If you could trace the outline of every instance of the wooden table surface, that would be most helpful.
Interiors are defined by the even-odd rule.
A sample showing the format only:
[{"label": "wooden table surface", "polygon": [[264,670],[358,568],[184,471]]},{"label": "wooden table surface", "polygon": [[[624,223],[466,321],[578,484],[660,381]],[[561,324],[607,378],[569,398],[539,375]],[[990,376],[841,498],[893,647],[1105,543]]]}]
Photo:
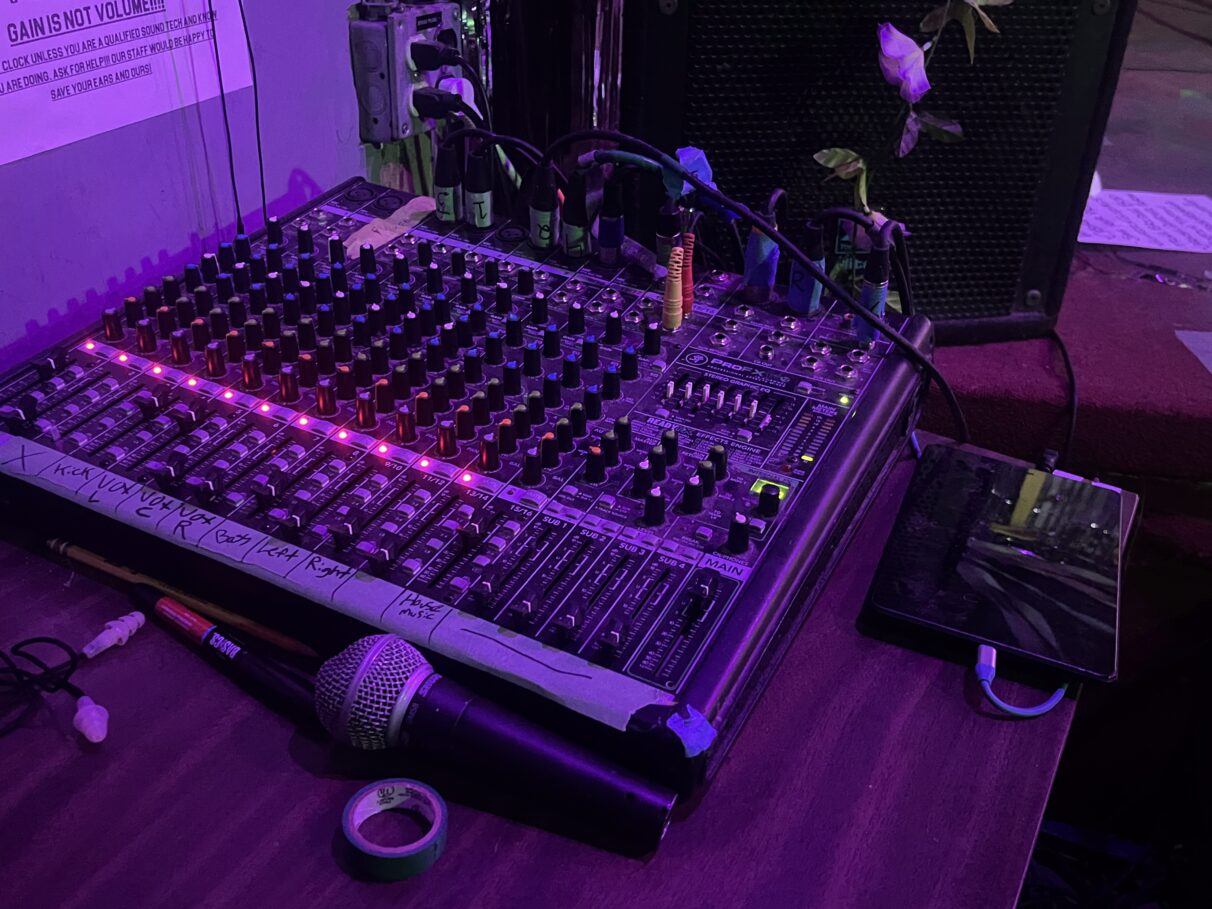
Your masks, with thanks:
[{"label": "wooden table surface", "polygon": [[[23,909],[94,907],[274,906],[554,907],[1013,907],[1074,711],[1070,700],[1042,719],[1018,723],[995,716],[982,704],[970,670],[864,637],[855,629],[856,616],[909,475],[902,468],[886,486],[699,806],[671,826],[659,851],[646,860],[627,858],[453,802],[446,852],[433,869],[415,880],[388,884],[357,881],[341,865],[338,823],[344,803],[363,784],[340,747],[306,736],[256,702],[154,624],[77,673],[76,681],[110,712],[110,735],[101,746],[86,746],[71,729],[72,699],[52,694],[33,722],[0,742],[0,905]],[[0,543],[0,645],[37,633],[61,636],[81,646],[109,619],[129,610],[122,594],[24,549]],[[1005,697],[1039,700],[1006,681]],[[402,756],[390,770],[408,776]]]}]

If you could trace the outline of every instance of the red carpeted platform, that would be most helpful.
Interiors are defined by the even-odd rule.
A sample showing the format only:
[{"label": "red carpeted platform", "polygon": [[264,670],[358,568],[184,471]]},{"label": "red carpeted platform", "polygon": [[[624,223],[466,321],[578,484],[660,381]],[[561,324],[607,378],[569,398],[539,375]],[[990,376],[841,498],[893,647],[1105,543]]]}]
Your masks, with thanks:
[{"label": "red carpeted platform", "polygon": [[[1126,270],[1123,265],[1103,267],[1101,254],[1083,254],[1073,264],[1058,329],[1070,349],[1078,379],[1080,401],[1076,440],[1067,466],[1086,475],[1114,474],[1212,481],[1212,373],[1177,337],[1176,330],[1212,332],[1212,294],[1140,279],[1141,269]],[[1064,436],[1067,383],[1063,363],[1056,346],[1047,339],[994,345],[939,349],[935,360],[961,399],[976,444],[1033,461],[1047,447],[1057,448]],[[941,396],[933,389],[923,419],[923,428],[949,435],[955,433]]]}]

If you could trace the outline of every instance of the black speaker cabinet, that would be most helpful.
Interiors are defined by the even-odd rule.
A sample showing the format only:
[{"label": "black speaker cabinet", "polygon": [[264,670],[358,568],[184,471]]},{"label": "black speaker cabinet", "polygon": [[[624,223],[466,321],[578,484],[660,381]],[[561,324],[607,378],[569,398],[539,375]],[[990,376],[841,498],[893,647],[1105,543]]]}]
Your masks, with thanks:
[{"label": "black speaker cabinet", "polygon": [[1038,336],[1054,326],[1135,7],[1135,0],[1016,0],[1010,5],[985,7],[1001,31],[995,35],[977,24],[975,62],[970,61],[961,25],[951,21],[928,67],[933,88],[919,106],[959,121],[966,137],[956,144],[923,139],[907,157],[891,155],[894,123],[904,104],[880,74],[877,25],[888,21],[921,42],[928,38],[917,28],[925,15],[946,0],[627,0],[624,14],[622,127],[666,148],[692,144],[706,149],[721,189],[759,206],[777,185],[787,189],[792,237],[810,214],[830,205],[852,203],[850,184],[823,180],[829,173],[812,159],[817,150],[833,146],[866,150],[875,167],[870,204],[909,226],[915,307],[934,321],[941,343],[972,343]]}]

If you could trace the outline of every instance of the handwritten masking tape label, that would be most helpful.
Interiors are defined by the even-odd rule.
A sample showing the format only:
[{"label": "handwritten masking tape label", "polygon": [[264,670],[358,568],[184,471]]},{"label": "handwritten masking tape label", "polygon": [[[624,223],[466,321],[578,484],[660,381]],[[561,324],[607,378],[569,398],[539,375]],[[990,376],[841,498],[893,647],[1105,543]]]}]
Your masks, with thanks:
[{"label": "handwritten masking tape label", "polygon": [[427,196],[416,196],[387,217],[374,220],[360,228],[348,237],[344,244],[347,256],[356,257],[362,244],[369,243],[376,249],[380,248],[408,231],[426,217],[435,207],[434,199]]},{"label": "handwritten masking tape label", "polygon": [[[65,496],[97,512],[113,514],[130,524],[161,533],[178,546],[201,550],[213,559],[235,567],[442,654],[511,681],[614,728],[624,730],[633,714],[647,705],[672,705],[676,699],[669,693],[604,668],[429,598],[255,531],[154,490],[109,473],[32,442],[0,433],[0,471]],[[50,477],[51,467],[65,461],[65,469]],[[91,492],[103,488],[112,492],[99,498]],[[86,477],[75,467],[90,467]]]}]

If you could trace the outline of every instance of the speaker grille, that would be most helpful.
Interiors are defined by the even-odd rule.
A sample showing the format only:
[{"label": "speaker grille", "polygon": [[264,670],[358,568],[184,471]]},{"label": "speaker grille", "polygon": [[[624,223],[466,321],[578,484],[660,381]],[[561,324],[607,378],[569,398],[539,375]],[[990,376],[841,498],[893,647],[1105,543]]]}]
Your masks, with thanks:
[{"label": "speaker grille", "polygon": [[990,34],[977,24],[976,64],[970,64],[960,25],[949,23],[928,70],[934,87],[918,106],[961,122],[966,139],[946,145],[923,136],[909,157],[897,160],[891,153],[899,134],[890,127],[902,106],[894,88],[884,83],[878,65],[877,25],[887,20],[922,43],[918,25],[931,4],[893,0],[695,0],[689,17],[686,140],[707,150],[722,189],[760,206],[776,184],[785,187],[791,198],[792,231],[811,213],[829,205],[852,204],[852,187],[839,181],[821,182],[828,173],[811,158],[821,148],[843,145],[864,154],[874,167],[870,198],[872,206],[909,225],[916,308],[936,320],[1008,316],[1022,291],[1019,280],[1066,75],[1078,5],[1058,0],[1019,0],[1011,6],[988,8],[1002,34]]}]

